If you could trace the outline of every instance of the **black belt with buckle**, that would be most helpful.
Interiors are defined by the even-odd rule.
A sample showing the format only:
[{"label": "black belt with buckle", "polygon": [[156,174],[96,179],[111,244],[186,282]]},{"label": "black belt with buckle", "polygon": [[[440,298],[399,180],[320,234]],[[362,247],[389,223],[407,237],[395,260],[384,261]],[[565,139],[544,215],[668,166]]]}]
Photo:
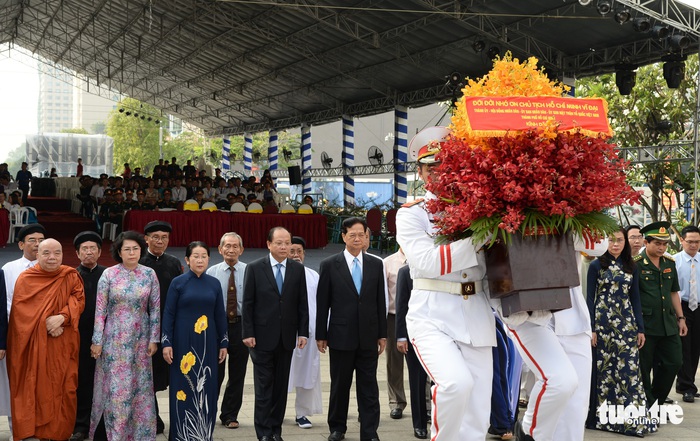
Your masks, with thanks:
[{"label": "black belt with buckle", "polygon": [[465,283],[461,283],[461,295],[465,298],[463,299],[467,299],[468,296],[476,294],[475,283],[473,282],[467,282]]},{"label": "black belt with buckle", "polygon": [[241,316],[237,316],[233,318],[228,320],[228,323],[231,324],[239,323],[241,320]]}]

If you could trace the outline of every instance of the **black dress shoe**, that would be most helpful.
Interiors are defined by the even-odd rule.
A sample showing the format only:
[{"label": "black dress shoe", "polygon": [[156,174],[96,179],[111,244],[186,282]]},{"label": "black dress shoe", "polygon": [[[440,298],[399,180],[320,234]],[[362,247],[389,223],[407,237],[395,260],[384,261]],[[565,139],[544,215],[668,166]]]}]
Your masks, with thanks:
[{"label": "black dress shoe", "polygon": [[391,409],[390,416],[393,419],[401,419],[403,411],[399,408],[396,408],[392,410]]},{"label": "black dress shoe", "polygon": [[695,401],[695,397],[694,393],[690,392],[685,392],[683,395],[683,401],[688,403],[692,403]]},{"label": "black dress shoe", "polygon": [[345,438],[345,434],[341,432],[337,431],[333,431],[328,438],[328,441],[340,441],[344,439]]},{"label": "black dress shoe", "polygon": [[521,422],[517,421],[515,425],[515,436],[517,441],[534,441],[534,439],[530,436],[526,434],[522,428]]},{"label": "black dress shoe", "polygon": [[427,439],[428,437],[427,431],[426,429],[418,428],[414,428],[414,437],[420,439]]},{"label": "black dress shoe", "polygon": [[273,441],[273,438],[269,436],[261,436],[263,437],[259,438],[259,441]]},{"label": "black dress shoe", "polygon": [[275,434],[274,433],[271,439],[274,441],[284,441],[281,435]]},{"label": "black dress shoe", "polygon": [[75,432],[69,439],[69,441],[83,441],[87,438],[86,434],[79,432]]}]

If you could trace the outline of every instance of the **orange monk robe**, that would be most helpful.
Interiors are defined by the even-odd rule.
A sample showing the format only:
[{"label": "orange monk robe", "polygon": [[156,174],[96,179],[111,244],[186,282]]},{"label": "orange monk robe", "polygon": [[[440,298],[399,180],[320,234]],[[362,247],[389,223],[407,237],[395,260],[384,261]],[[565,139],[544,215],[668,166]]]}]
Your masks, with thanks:
[{"label": "orange monk robe", "polygon": [[[10,387],[13,434],[15,440],[32,437],[65,440],[71,436],[75,421],[77,408],[77,390],[79,346],[78,322],[85,305],[83,282],[76,269],[63,265],[54,273],[45,272],[38,264],[22,272],[16,282],[8,329],[7,362]],[[46,323],[47,317],[58,314],[64,315],[63,334],[54,338],[48,334]]]}]

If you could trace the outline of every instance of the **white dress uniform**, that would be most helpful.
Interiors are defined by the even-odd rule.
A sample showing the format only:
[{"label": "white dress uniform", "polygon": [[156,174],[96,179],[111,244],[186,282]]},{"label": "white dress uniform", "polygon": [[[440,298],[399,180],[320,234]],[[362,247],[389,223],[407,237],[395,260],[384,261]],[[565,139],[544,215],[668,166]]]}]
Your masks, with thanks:
[{"label": "white dress uniform", "polygon": [[[10,313],[15,283],[20,274],[25,270],[34,266],[37,261],[31,261],[22,256],[21,258],[7,263],[2,267],[4,274],[4,278],[7,296],[7,304],[1,306],[7,308],[8,318]],[[7,359],[6,357],[0,361],[0,415],[11,416],[10,393],[8,376],[6,364]]]},{"label": "white dress uniform", "polygon": [[320,353],[317,349],[315,337],[316,311],[316,299],[319,277],[317,272],[309,268],[305,268],[306,276],[309,316],[309,334],[306,346],[302,349],[294,348],[289,377],[289,391],[296,389],[295,409],[297,417],[314,415],[322,413],[322,397],[320,367]]},{"label": "white dress uniform", "polygon": [[[553,313],[538,311],[532,314],[533,319],[519,320],[520,316],[505,318],[511,338],[526,364],[535,375],[536,379],[522,423],[523,431],[538,441],[564,440],[571,441],[582,441],[584,437],[585,422],[589,403],[591,369],[592,365],[590,317],[581,286],[570,288],[572,308]],[[575,238],[574,245],[575,251],[584,251],[590,255],[602,255],[607,249],[607,240],[600,243],[587,239]]]},{"label": "white dress uniform", "polygon": [[[441,245],[434,244],[437,231],[423,201],[399,209],[397,216],[397,240],[406,256],[414,285],[406,318],[408,334],[422,365],[435,384],[432,388],[432,411],[431,440],[436,441],[483,441],[487,436],[492,385],[492,347],[496,345],[495,320],[485,291],[489,288],[482,281],[485,275],[484,252],[479,250],[481,244],[474,244],[470,238]],[[470,295],[463,297],[460,293],[465,282],[472,282]],[[428,193],[426,199],[435,198],[434,194]]]}]

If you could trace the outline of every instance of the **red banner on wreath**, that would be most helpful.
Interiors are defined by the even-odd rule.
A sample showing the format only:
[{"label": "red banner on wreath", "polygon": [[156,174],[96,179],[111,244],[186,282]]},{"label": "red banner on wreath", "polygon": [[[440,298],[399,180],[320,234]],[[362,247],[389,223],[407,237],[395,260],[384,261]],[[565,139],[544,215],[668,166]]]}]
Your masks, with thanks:
[{"label": "red banner on wreath", "polygon": [[612,137],[612,131],[607,120],[607,102],[601,98],[582,99],[558,97],[523,97],[519,96],[509,97],[481,96],[483,97],[464,97],[468,124],[474,135],[487,137],[494,136],[504,136],[507,132],[531,130],[544,125],[551,120],[557,122],[559,131],[571,131],[578,130],[588,135],[595,136],[601,133]]}]

